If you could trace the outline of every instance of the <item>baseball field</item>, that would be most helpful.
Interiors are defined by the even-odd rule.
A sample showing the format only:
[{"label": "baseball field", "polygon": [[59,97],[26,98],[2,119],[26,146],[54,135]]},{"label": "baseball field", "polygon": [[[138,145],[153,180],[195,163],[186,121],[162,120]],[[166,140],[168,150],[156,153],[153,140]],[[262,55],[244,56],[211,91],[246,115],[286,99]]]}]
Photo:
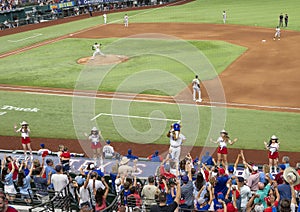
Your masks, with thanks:
[{"label": "baseball field", "polygon": [[[181,119],[183,125],[182,132],[187,138],[187,150],[200,155],[202,147],[216,147],[207,141],[211,138],[217,138],[219,131],[225,128],[232,138],[240,138],[233,147],[229,159],[233,159],[239,149],[247,149],[249,158],[261,163],[267,161],[267,154],[259,152],[264,148],[263,142],[275,133],[280,139],[280,151],[291,156],[292,163],[297,162],[297,154],[300,150],[296,142],[300,136],[299,128],[300,122],[299,74],[298,70],[299,64],[298,56],[300,33],[299,2],[295,0],[281,2],[252,0],[238,1],[233,0],[223,1],[196,0],[182,5],[130,11],[125,12],[129,15],[129,27],[125,28],[122,23],[123,12],[108,14],[108,24],[104,25],[102,15],[73,21],[64,18],[65,23],[44,27],[32,29],[32,25],[23,26],[22,32],[17,33],[19,29],[0,31],[0,61],[0,87],[1,149],[21,149],[19,138],[13,131],[13,126],[25,120],[30,124],[33,149],[38,149],[41,142],[45,143],[49,148],[56,149],[59,143],[65,144],[74,152],[90,152],[88,143],[83,135],[95,125],[101,130],[104,138],[112,140],[119,153],[125,153],[130,146],[136,155],[149,156],[156,148],[166,152],[169,142],[165,135],[171,123]],[[202,103],[193,103],[192,98],[191,81],[197,73],[201,79]],[[281,40],[273,40],[280,13],[288,13],[290,20],[287,28],[282,28]],[[93,53],[91,46],[96,42],[103,44],[101,50],[106,56],[96,56],[95,60],[89,60]],[[223,25],[222,14],[224,9],[227,14],[227,23]],[[78,62],[85,58],[85,63]]]}]

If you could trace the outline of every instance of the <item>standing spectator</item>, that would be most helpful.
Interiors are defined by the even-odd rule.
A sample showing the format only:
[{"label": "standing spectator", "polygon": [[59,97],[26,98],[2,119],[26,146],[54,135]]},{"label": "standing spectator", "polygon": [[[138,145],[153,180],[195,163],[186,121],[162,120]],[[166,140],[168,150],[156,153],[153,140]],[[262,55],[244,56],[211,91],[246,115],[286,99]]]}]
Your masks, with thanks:
[{"label": "standing spectator", "polygon": [[[37,192],[36,193],[38,197],[45,200],[49,200],[47,189],[47,185],[48,185],[47,179],[42,177],[44,174],[45,169],[41,167],[38,167],[35,171],[36,175],[33,178],[35,187],[37,188]],[[46,197],[48,198],[45,198]]]},{"label": "standing spectator", "polygon": [[253,166],[252,169],[251,175],[249,177],[247,181],[247,185],[250,187],[251,191],[256,192],[258,189],[258,185],[260,178],[259,179],[260,174],[258,172],[258,168],[257,166]]},{"label": "standing spectator", "polygon": [[[279,154],[278,149],[279,151],[279,146],[280,142],[278,142],[278,138],[274,135],[273,135],[270,140],[268,145],[265,141],[264,144],[266,149],[269,150],[268,155],[269,161],[269,165],[272,173],[272,168],[274,164],[274,172],[278,171],[277,170]],[[279,36],[280,38],[280,35]]]},{"label": "standing spectator", "polygon": [[[171,159],[176,161],[178,163],[180,160],[181,149],[181,145],[186,141],[186,137],[181,133],[179,133],[178,138],[175,140],[174,138],[176,137],[175,132],[175,131],[171,129],[171,130],[168,131],[167,136],[168,137],[170,138],[170,146],[169,150],[171,155]],[[172,129],[172,126],[171,127]]]},{"label": "standing spectator", "polygon": [[283,180],[283,175],[285,168],[286,168],[284,164],[282,164],[278,167],[280,168],[279,171],[280,172],[275,175],[275,181],[276,181],[278,185],[283,183],[284,179]]},{"label": "standing spectator", "polygon": [[217,158],[218,156],[217,162],[217,166],[220,166],[222,160],[222,163],[226,170],[228,168],[227,155],[228,153],[227,148],[227,144],[228,142],[231,146],[232,145],[239,139],[235,138],[232,142],[229,138],[228,134],[229,133],[224,130],[223,129],[220,133],[220,137],[215,142],[211,137],[210,141],[214,143],[217,143],[218,145]]},{"label": "standing spectator", "polygon": [[122,158],[119,165],[118,169],[118,173],[121,177],[127,175],[125,176],[132,175],[132,173],[134,173],[136,168],[136,164],[137,160],[134,161],[134,167],[128,165],[128,162],[131,160],[126,157],[122,157]]},{"label": "standing spectator", "polygon": [[14,165],[15,161],[12,161],[12,168],[10,169],[6,166],[4,160],[2,162],[1,179],[2,183],[3,181],[4,187],[4,191],[7,196],[7,199],[10,200],[14,200],[17,192],[16,191],[13,180],[13,174],[15,170],[15,166]]},{"label": "standing spectator", "polygon": [[108,194],[109,188],[109,187],[106,182],[103,176],[101,179],[102,184],[103,183],[105,187],[103,190],[101,187],[99,188],[95,191],[94,190],[95,194],[95,202],[96,200],[95,212],[99,212],[103,210],[107,207],[106,204],[106,199]]},{"label": "standing spectator", "polygon": [[241,201],[240,208],[242,212],[245,212],[246,210],[247,203],[250,198],[252,195],[250,188],[245,183],[245,179],[242,177],[238,177],[238,186],[241,198]]},{"label": "standing spectator", "polygon": [[30,133],[29,124],[25,121],[24,120],[21,124],[20,122],[21,128],[17,129],[17,127],[15,124],[14,128],[16,133],[21,133],[21,139],[22,145],[24,152],[25,160],[27,156],[27,147],[30,152],[31,161],[33,159],[31,146],[30,143],[31,142],[29,134]]},{"label": "standing spectator", "polygon": [[186,211],[188,211],[189,211],[194,208],[194,204],[193,187],[192,177],[190,161],[188,161],[185,166],[187,174],[187,175],[182,176],[182,180],[183,184],[181,187],[181,198],[185,200],[184,204],[181,204],[180,207],[183,210],[181,211],[185,211],[184,209],[190,209]]},{"label": "standing spectator", "polygon": [[60,192],[63,188],[67,186],[69,182],[68,177],[67,175],[63,174],[63,167],[60,165],[56,165],[55,169],[56,171],[56,173],[51,175],[51,183],[53,183],[53,185],[55,192]]},{"label": "standing spectator", "polygon": [[271,182],[272,182],[270,178],[268,177],[267,176],[268,181],[269,181],[267,185],[265,187],[265,184],[261,182],[258,182],[258,190],[256,191],[256,195],[257,193],[259,197],[254,200],[254,203],[257,204],[263,204],[265,209],[267,206],[265,201],[265,197],[267,197],[269,193],[269,191],[271,187]]},{"label": "standing spectator", "polygon": [[285,14],[284,20],[285,22],[285,27],[289,26],[288,25],[288,17],[289,19],[288,14]]},{"label": "standing spectator", "polygon": [[93,9],[92,5],[89,5],[88,11],[90,15],[91,18],[93,16],[92,12],[93,14]]},{"label": "standing spectator", "polygon": [[127,14],[125,14],[124,19],[124,26],[127,27],[128,27],[129,18]]},{"label": "standing spectator", "polygon": [[[295,186],[295,190],[299,196],[300,192],[300,183],[298,184],[296,184]],[[299,175],[300,177],[300,163],[297,163],[296,166],[296,170],[298,174],[298,177]],[[295,172],[295,176],[297,176],[296,174]],[[298,180],[299,179],[300,179],[299,177]]]},{"label": "standing spectator", "polygon": [[[17,163],[15,163],[13,158],[10,156],[4,156],[4,161],[2,162],[6,162],[6,164],[9,170],[13,170],[12,169],[14,165],[14,171],[12,176],[13,182],[16,182],[17,180],[19,169]],[[27,159],[23,162],[26,162],[27,164],[28,159]]]},{"label": "standing spectator", "polygon": [[265,198],[266,206],[264,212],[270,212],[277,211],[278,203],[279,205],[280,195],[277,188],[277,184],[276,181],[273,185],[274,189],[274,191],[271,189],[269,193],[268,197]]},{"label": "standing spectator", "polygon": [[145,185],[142,190],[141,195],[143,198],[144,199],[146,208],[148,208],[152,205],[155,204],[155,196],[159,194],[159,190],[155,185],[155,180],[154,176],[149,176],[148,179],[148,184]]},{"label": "standing spectator", "polygon": [[227,182],[229,179],[228,175],[226,175],[225,170],[224,168],[219,168],[218,173],[218,175],[216,179],[216,184],[214,190],[215,195],[216,195],[221,192],[224,196],[226,195],[228,187],[227,189]]},{"label": "standing spectator", "polygon": [[111,147],[111,142],[110,140],[106,140],[106,146],[105,144],[102,150],[103,152],[103,157],[106,159],[110,159],[114,157],[115,155],[114,149],[112,145]]},{"label": "standing spectator", "polygon": [[178,206],[180,204],[181,190],[180,182],[177,179],[176,182],[176,191],[177,191],[175,199],[173,203],[169,205],[166,205],[167,197],[165,192],[161,192],[158,197],[159,203],[160,204],[156,205],[151,206],[150,211],[150,212],[165,211],[175,211],[175,210]]},{"label": "standing spectator", "polygon": [[8,201],[8,200],[5,195],[4,193],[0,192],[0,211],[3,212],[19,212],[16,209],[11,206],[9,206]]},{"label": "standing spectator", "polygon": [[283,184],[278,185],[278,191],[280,195],[280,201],[284,199],[288,199],[290,202],[292,198],[291,188],[289,184],[286,180],[284,180]]},{"label": "standing spectator", "polygon": [[18,175],[18,181],[17,185],[19,189],[22,199],[27,203],[31,203],[31,200],[30,195],[32,195],[31,184],[31,178],[32,172],[34,167],[32,163],[31,166],[29,174],[26,176],[24,172],[25,171],[20,171]]},{"label": "standing spectator", "polygon": [[283,27],[283,19],[284,17],[282,13],[279,15],[279,27]]},{"label": "standing spectator", "polygon": [[[52,159],[48,158],[46,161],[46,163],[45,172],[47,183],[49,179],[49,175],[51,178],[51,174],[55,174],[56,172],[55,167],[54,169],[54,164]],[[49,187],[52,188],[53,188],[53,184]]]},{"label": "standing spectator", "polygon": [[227,15],[225,9],[222,14],[223,20],[224,25],[225,24],[227,19]]},{"label": "standing spectator", "polygon": [[68,172],[70,169],[70,159],[71,155],[67,147],[64,147],[64,149],[60,156],[60,159],[62,164],[63,170],[64,172]]},{"label": "standing spectator", "polygon": [[[202,101],[201,95],[200,82],[198,78],[198,76],[197,74],[193,80],[192,79],[193,93],[193,101],[199,102],[203,102]],[[196,94],[198,95],[198,99],[196,99]]]},{"label": "standing spectator", "polygon": [[89,210],[90,209],[92,208],[90,196],[90,192],[88,186],[90,178],[91,170],[90,173],[87,174],[87,177],[85,181],[83,186],[80,187],[79,192],[79,204],[80,208],[83,208],[84,206],[88,206]]}]

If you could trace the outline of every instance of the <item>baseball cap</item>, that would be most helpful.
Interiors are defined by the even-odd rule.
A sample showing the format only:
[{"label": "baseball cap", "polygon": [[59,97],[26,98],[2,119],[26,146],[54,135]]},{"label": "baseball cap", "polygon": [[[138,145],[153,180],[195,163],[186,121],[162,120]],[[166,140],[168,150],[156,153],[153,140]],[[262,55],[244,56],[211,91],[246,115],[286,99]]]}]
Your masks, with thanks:
[{"label": "baseball cap", "polygon": [[223,168],[219,168],[218,173],[219,171],[220,176],[221,175],[225,174],[225,169]]},{"label": "baseball cap", "polygon": [[40,146],[42,148],[46,147],[45,146],[45,144],[41,143]]},{"label": "baseball cap", "polygon": [[279,167],[280,169],[285,170],[286,168],[287,167],[283,164],[280,164]]},{"label": "baseball cap", "polygon": [[234,172],[234,167],[233,166],[229,166],[228,168],[228,172]]},{"label": "baseball cap", "polygon": [[47,159],[46,160],[46,164],[48,164],[52,162],[53,164],[53,160],[49,158]]},{"label": "baseball cap", "polygon": [[183,177],[182,175],[182,181],[185,183],[187,183],[189,180],[188,176],[184,175]]},{"label": "baseball cap", "polygon": [[203,198],[200,198],[198,201],[199,206],[200,205],[206,202],[207,201]]},{"label": "baseball cap", "polygon": [[220,191],[217,195],[217,199],[220,199],[224,200],[225,198],[223,193],[221,192]]},{"label": "baseball cap", "polygon": [[252,166],[253,171],[258,171],[258,167],[254,165],[255,166]]},{"label": "baseball cap", "polygon": [[112,142],[110,140],[106,140],[106,143],[109,144]]}]

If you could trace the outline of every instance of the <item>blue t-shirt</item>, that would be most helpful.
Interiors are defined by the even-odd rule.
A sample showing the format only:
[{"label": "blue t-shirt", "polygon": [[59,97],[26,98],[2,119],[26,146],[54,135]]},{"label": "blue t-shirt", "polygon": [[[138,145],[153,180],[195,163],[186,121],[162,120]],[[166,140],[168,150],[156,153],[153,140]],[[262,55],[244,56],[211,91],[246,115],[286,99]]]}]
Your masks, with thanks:
[{"label": "blue t-shirt", "polygon": [[214,205],[214,210],[217,211],[219,209],[223,209],[223,207],[222,203],[218,202],[218,199],[214,198],[216,199],[213,199]]},{"label": "blue t-shirt", "polygon": [[282,184],[278,185],[278,189],[280,196],[280,202],[283,199],[287,199],[291,200],[292,196],[291,195],[291,190],[290,185],[283,183],[285,184]]},{"label": "blue t-shirt", "polygon": [[[104,175],[104,173],[100,170],[96,169],[92,171],[95,172],[99,175],[97,176],[103,177]],[[87,176],[89,172],[90,171],[85,171],[85,175]]]},{"label": "blue t-shirt", "polygon": [[31,182],[31,178],[28,174],[23,180],[23,186],[18,188],[20,189],[20,192],[21,194],[28,195],[30,191],[31,194],[32,192],[30,182]]},{"label": "blue t-shirt", "polygon": [[[174,202],[174,199],[175,197],[172,197],[171,192],[166,195],[167,199],[167,200],[166,204],[169,205]],[[174,189],[174,195],[176,196],[176,189]]]},{"label": "blue t-shirt", "polygon": [[197,201],[196,207],[197,205],[197,210],[200,211],[208,211],[210,207],[210,204],[206,204],[205,206],[201,207],[200,206]]},{"label": "blue t-shirt", "polygon": [[229,178],[227,175],[223,175],[225,176],[221,176],[217,177],[217,182],[215,186],[215,195],[217,195],[217,193],[222,192],[224,195],[225,196],[227,192],[228,188],[227,188],[226,184]]},{"label": "blue t-shirt", "polygon": [[202,156],[201,162],[204,164],[209,165],[211,165],[212,167],[213,163],[212,156],[206,155]]},{"label": "blue t-shirt", "polygon": [[6,175],[4,181],[5,179],[4,184],[7,185],[13,185],[13,178],[12,180],[13,175],[11,171],[10,173]]}]

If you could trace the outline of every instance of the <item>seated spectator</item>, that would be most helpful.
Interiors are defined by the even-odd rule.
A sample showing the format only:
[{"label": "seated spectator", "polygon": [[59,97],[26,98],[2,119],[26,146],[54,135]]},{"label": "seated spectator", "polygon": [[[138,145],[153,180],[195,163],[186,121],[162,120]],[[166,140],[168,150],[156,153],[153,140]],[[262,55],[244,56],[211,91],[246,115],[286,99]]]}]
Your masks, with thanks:
[{"label": "seated spectator", "polygon": [[111,142],[110,140],[106,140],[106,146],[105,144],[102,150],[103,152],[103,157],[106,159],[110,159],[114,157],[115,156],[115,152],[113,147],[111,146]]},{"label": "seated spectator", "polygon": [[155,153],[151,155],[146,158],[152,162],[160,162],[164,159],[159,155],[159,153],[157,150],[154,152]]},{"label": "seated spectator", "polygon": [[167,197],[165,192],[161,192],[158,197],[159,204],[151,206],[150,211],[150,212],[165,211],[175,211],[175,209],[179,206],[180,202],[181,194],[181,188],[180,183],[177,179],[176,181],[176,189],[177,191],[175,199],[173,203],[169,205],[166,205]]},{"label": "seated spectator", "polygon": [[130,149],[128,149],[128,154],[126,156],[128,159],[133,160],[139,159],[137,158],[139,157],[132,154],[132,150]]}]

